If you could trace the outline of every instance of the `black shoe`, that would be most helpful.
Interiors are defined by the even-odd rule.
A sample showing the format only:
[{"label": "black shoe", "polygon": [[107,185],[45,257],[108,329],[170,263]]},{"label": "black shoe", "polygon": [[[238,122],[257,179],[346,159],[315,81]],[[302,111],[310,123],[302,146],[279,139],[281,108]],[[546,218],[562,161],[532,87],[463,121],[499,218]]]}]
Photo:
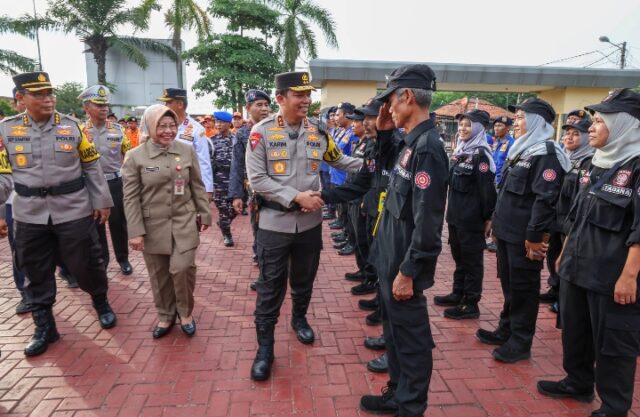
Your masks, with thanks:
[{"label": "black shoe", "polygon": [[360,300],[358,301],[358,305],[361,310],[370,311],[374,311],[378,309],[379,305],[379,303],[377,297],[372,298],[374,299],[366,300]]},{"label": "black shoe", "polygon": [[386,347],[386,343],[384,337],[384,335],[382,335],[378,337],[366,337],[364,342],[364,346],[369,349],[374,350],[384,350]]},{"label": "black shoe", "polygon": [[374,293],[377,291],[378,286],[378,282],[376,281],[364,281],[364,282],[351,288],[351,293],[354,295],[364,295]]},{"label": "black shoe", "polygon": [[106,295],[101,295],[92,297],[93,302],[92,304],[98,315],[100,326],[104,329],[108,329],[113,328],[116,324],[117,318],[111,307],[108,302]]},{"label": "black shoe", "polygon": [[258,264],[258,259],[257,255],[254,255],[252,259],[253,261],[253,263]]},{"label": "black shoe", "polygon": [[557,301],[558,299],[558,290],[555,288],[551,287],[546,293],[540,293],[539,298],[540,302],[545,303],[553,303]]},{"label": "black shoe", "polygon": [[61,268],[60,268],[59,272],[59,276],[62,280],[66,282],[68,288],[79,288],[79,285],[75,277],[72,275],[67,271]]},{"label": "black shoe", "polygon": [[627,417],[629,413],[609,413],[602,411],[600,409],[593,411],[590,415],[590,417]]},{"label": "black shoe", "polygon": [[333,230],[337,230],[345,228],[344,227],[344,225],[342,221],[340,221],[338,220],[334,222],[329,224],[329,228]]},{"label": "black shoe", "polygon": [[367,369],[372,372],[379,373],[384,373],[388,372],[388,363],[387,356],[386,352],[379,357],[374,359],[367,362]]},{"label": "black shoe", "polygon": [[259,381],[267,380],[270,376],[272,364],[274,360],[273,345],[272,344],[268,345],[259,345],[256,356],[252,365],[251,372],[251,379]]},{"label": "black shoe", "polygon": [[347,244],[341,249],[337,251],[338,254],[342,256],[347,256],[352,255],[355,251],[355,247],[350,244]]},{"label": "black shoe", "polygon": [[45,352],[48,348],[48,344],[56,342],[60,337],[56,327],[55,321],[51,310],[35,310],[32,314],[33,320],[36,327],[32,338],[24,350],[24,354],[27,356],[36,356]]},{"label": "black shoe", "polygon": [[557,301],[555,302],[549,306],[549,310],[553,313],[558,314],[559,312],[559,304]]},{"label": "black shoe", "polygon": [[380,311],[378,310],[377,310],[373,312],[366,316],[366,320],[365,321],[367,325],[372,326],[377,326],[382,324],[382,320]]},{"label": "black shoe", "polygon": [[334,237],[335,236],[332,236],[332,240],[336,243],[344,242],[345,241],[349,238],[348,237],[345,232],[342,232],[340,233]]},{"label": "black shoe", "polygon": [[119,262],[120,268],[123,275],[131,275],[133,271],[133,269],[131,265],[128,260],[126,260],[122,262]]},{"label": "black shoe", "polygon": [[382,389],[382,395],[379,396],[375,395],[365,395],[361,397],[360,406],[361,409],[375,414],[395,414],[398,410],[398,406],[393,398],[395,389],[388,385]]},{"label": "black shoe", "polygon": [[444,310],[444,317],[452,319],[460,320],[465,319],[474,319],[479,317],[480,313],[477,304],[461,304],[457,306],[450,308]]},{"label": "black shoe", "polygon": [[337,231],[339,232],[332,232],[330,236],[331,236],[332,240],[333,239],[338,236],[342,235],[345,232],[341,231]]},{"label": "black shoe", "polygon": [[31,304],[28,303],[24,297],[22,297],[21,300],[16,307],[16,314],[20,315],[21,314],[26,314],[26,313],[34,311],[34,309]]},{"label": "black shoe", "polygon": [[435,296],[433,300],[435,305],[442,306],[455,306],[459,305],[462,299],[462,294],[452,292],[452,293],[442,296]]},{"label": "black shoe", "polygon": [[361,271],[355,271],[357,272],[345,273],[345,279],[349,281],[361,281],[365,279],[365,274]]},{"label": "black shoe", "polygon": [[346,240],[341,242],[335,243],[333,244],[333,248],[340,250],[350,244]]},{"label": "black shoe", "polygon": [[258,281],[256,280],[252,282],[251,281],[250,288],[251,290],[256,291],[257,291],[257,283]]},{"label": "black shoe", "polygon": [[498,361],[506,363],[514,363],[523,360],[531,358],[531,353],[530,349],[524,350],[515,349],[511,347],[507,344],[503,344],[503,345],[497,348],[492,352],[492,356]]},{"label": "black shoe", "polygon": [[328,213],[328,212],[323,214],[323,220],[332,220],[336,218],[336,217],[335,213]]},{"label": "black shoe", "polygon": [[494,345],[503,345],[508,340],[509,336],[506,334],[498,330],[494,331],[490,331],[483,329],[479,329],[476,333],[476,338],[481,342],[485,344]]},{"label": "black shoe", "polygon": [[181,324],[181,328],[182,330],[187,336],[192,337],[195,335],[196,331],[196,324],[195,320],[191,319],[193,320],[189,323],[185,324]]},{"label": "black shoe", "polygon": [[296,332],[297,339],[304,344],[310,344],[314,342],[315,336],[313,330],[308,323],[305,316],[301,317],[293,317],[291,321],[291,326]]},{"label": "black shoe", "polygon": [[177,316],[177,312],[173,317],[168,327],[161,327],[158,325],[155,326],[152,332],[152,336],[154,339],[158,339],[167,335],[171,330],[175,324]]},{"label": "black shoe", "polygon": [[230,235],[225,235],[223,236],[224,246],[227,247],[232,247],[234,246],[234,242],[232,236]]},{"label": "black shoe", "polygon": [[496,253],[497,251],[497,247],[495,243],[494,242],[490,242],[486,244],[486,250],[492,253]]},{"label": "black shoe", "polygon": [[538,381],[537,388],[540,393],[546,396],[554,398],[571,398],[581,402],[589,403],[595,399],[593,389],[589,390],[579,390],[567,383],[565,379],[558,381]]}]

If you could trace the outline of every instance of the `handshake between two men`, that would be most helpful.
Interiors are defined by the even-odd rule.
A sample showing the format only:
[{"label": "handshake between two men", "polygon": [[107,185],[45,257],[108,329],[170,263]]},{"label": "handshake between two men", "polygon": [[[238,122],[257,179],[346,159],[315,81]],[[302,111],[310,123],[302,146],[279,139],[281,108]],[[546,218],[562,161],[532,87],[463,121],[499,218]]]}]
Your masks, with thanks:
[{"label": "handshake between two men", "polygon": [[294,199],[294,202],[300,206],[302,211],[307,213],[316,211],[320,209],[324,206],[324,202],[321,197],[321,193],[319,191],[315,191],[307,190],[309,191],[299,192]]}]

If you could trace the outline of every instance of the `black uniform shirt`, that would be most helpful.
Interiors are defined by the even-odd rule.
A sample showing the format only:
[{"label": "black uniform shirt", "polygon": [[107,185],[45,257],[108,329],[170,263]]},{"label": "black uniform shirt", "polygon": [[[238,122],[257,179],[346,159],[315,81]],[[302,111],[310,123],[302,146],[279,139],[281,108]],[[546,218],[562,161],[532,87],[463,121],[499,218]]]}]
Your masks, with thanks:
[{"label": "black uniform shirt", "polygon": [[618,168],[604,169],[591,165],[589,171],[579,179],[579,189],[576,200],[568,216],[572,223],[562,257],[561,267],[559,272],[561,277],[581,287],[609,296],[613,295],[615,284],[623,269],[628,255],[629,246],[640,243],[640,157],[627,162]]},{"label": "black uniform shirt", "polygon": [[508,161],[503,169],[493,221],[493,231],[498,238],[514,244],[524,244],[525,239],[531,242],[543,242],[543,233],[551,230],[555,221],[555,206],[560,190],[564,176],[564,172],[557,157],[553,143],[548,140],[547,154],[534,156],[523,159],[516,158],[515,163]]},{"label": "black uniform shirt", "polygon": [[592,157],[590,156],[578,161],[572,161],[572,168],[570,172],[565,175],[559,197],[556,206],[556,212],[557,220],[555,230],[567,234],[571,226],[570,222],[567,222],[567,216],[575,199],[578,189],[578,182],[588,171],[587,169],[590,164]]},{"label": "black uniform shirt", "polygon": [[376,268],[381,279],[393,279],[398,271],[414,279],[414,290],[419,291],[433,286],[436,263],[442,247],[441,237],[445,208],[448,178],[448,159],[433,120],[428,120],[416,126],[404,139],[404,144],[390,177],[385,204],[376,237]]},{"label": "black uniform shirt", "polygon": [[244,183],[246,178],[245,155],[248,139],[253,123],[249,122],[248,124],[237,130],[232,143],[233,149],[230,172],[228,196],[231,198],[243,198],[245,194]]},{"label": "black uniform shirt", "polygon": [[465,230],[480,231],[484,230],[484,222],[491,218],[495,205],[497,196],[494,184],[495,175],[490,169],[490,161],[484,150],[480,151],[467,158],[459,159],[452,159],[449,174],[450,185],[448,195],[448,202],[446,219],[448,223]]}]

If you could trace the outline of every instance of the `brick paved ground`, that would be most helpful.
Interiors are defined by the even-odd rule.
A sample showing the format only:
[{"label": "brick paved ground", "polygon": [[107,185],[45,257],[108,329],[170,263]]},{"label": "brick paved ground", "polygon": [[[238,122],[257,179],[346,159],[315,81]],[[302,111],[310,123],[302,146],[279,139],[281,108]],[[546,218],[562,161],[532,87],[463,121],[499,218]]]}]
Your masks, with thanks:
[{"label": "brick paved ground", "polygon": [[[176,328],[170,335],[156,342],[150,335],[156,317],[142,256],[131,257],[135,272],[131,277],[120,276],[114,262],[109,266],[110,300],[118,316],[118,327],[107,331],[98,327],[88,294],[60,287],[54,311],[62,338],[41,357],[26,359],[21,351],[32,333],[31,317],[17,317],[13,311],[19,297],[13,287],[7,241],[0,242],[0,416],[199,416],[264,417],[270,416],[347,417],[369,415],[357,409],[360,395],[379,392],[387,378],[366,371],[364,363],[378,355],[361,346],[365,335],[377,336],[381,330],[364,325],[365,312],[356,309],[358,298],[347,293],[351,284],[343,279],[344,273],[353,270],[353,257],[341,258],[331,249],[324,250],[309,318],[318,336],[314,346],[302,346],[289,328],[290,303],[287,299],[276,333],[276,357],[272,379],[258,384],[249,379],[249,371],[256,347],[253,323],[254,293],[247,286],[257,273],[251,259],[251,239],[247,216],[234,221],[235,249],[223,248],[218,230],[206,231],[199,252],[195,315],[199,333],[190,340]],[[495,277],[495,259],[487,253],[485,290],[479,320],[459,322],[441,318],[442,308],[428,306],[437,347],[427,416],[465,417],[488,416],[588,416],[598,403],[587,405],[568,400],[558,401],[541,397],[535,390],[536,379],[562,377],[559,332],[554,328],[555,316],[541,306],[532,360],[512,365],[497,364],[490,356],[491,348],[476,341],[473,335],[479,325],[488,329],[495,325],[501,305],[500,287]],[[437,269],[436,286],[428,291],[428,297],[450,290],[453,263],[446,244]],[[640,416],[640,389],[637,385],[633,416]],[[325,245],[329,247],[329,230],[325,229]]]}]

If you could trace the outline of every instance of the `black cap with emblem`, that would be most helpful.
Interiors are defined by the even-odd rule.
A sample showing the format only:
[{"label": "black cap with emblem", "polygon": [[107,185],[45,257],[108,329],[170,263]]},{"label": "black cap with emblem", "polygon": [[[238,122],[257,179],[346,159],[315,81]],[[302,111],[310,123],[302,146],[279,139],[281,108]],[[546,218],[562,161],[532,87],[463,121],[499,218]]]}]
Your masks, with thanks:
[{"label": "black cap with emblem", "polygon": [[352,104],[348,102],[342,102],[338,104],[337,109],[337,110],[341,110],[345,113],[344,114],[348,115],[353,113],[355,109],[355,106]]},{"label": "black cap with emblem", "polygon": [[513,120],[510,118],[506,116],[501,116],[495,119],[494,118],[493,124],[500,123],[504,124],[506,126],[510,126],[513,124]]},{"label": "black cap with emblem", "polygon": [[292,72],[282,73],[275,75],[275,86],[276,90],[286,90],[288,89],[294,91],[311,91],[316,89],[311,85],[309,73],[305,71],[306,72]]},{"label": "black cap with emblem", "polygon": [[177,99],[187,100],[187,92],[185,89],[173,88],[168,88],[163,90],[163,93],[162,97],[161,97],[156,100],[163,101],[169,101]]},{"label": "black cap with emblem", "polygon": [[581,132],[586,133],[587,133],[592,123],[588,120],[581,119],[577,121],[572,123],[567,123],[562,126],[562,129],[574,128]]},{"label": "black cap with emblem", "polygon": [[584,108],[592,113],[596,112],[605,113],[612,113],[625,112],[640,120],[640,93],[637,93],[625,88],[625,89],[616,90],[610,93],[601,103],[587,106]]},{"label": "black cap with emblem", "polygon": [[473,122],[477,122],[482,124],[486,128],[490,124],[491,120],[489,113],[483,110],[475,109],[469,112],[458,114],[455,117],[457,121],[463,118],[467,118]]},{"label": "black cap with emblem", "polygon": [[22,91],[27,90],[25,91],[35,92],[48,89],[53,89],[48,73],[44,72],[31,72],[27,73],[18,74],[12,77],[17,90]]},{"label": "black cap with emblem", "polygon": [[261,90],[255,89],[251,89],[246,92],[245,96],[245,100],[247,104],[253,103],[254,102],[258,100],[266,100],[269,104],[271,103],[271,99],[267,93]]},{"label": "black cap with emblem", "polygon": [[399,88],[412,88],[436,91],[436,77],[434,72],[428,65],[422,64],[414,64],[400,67],[395,70],[389,75],[385,91],[374,98],[384,102],[388,100],[390,94]]},{"label": "black cap with emblem", "polygon": [[573,116],[577,117],[581,119],[589,119],[589,117],[588,113],[584,110],[577,109],[568,113],[567,117]]},{"label": "black cap with emblem", "polygon": [[551,105],[547,102],[541,99],[537,98],[530,98],[525,100],[519,104],[515,105],[509,105],[508,110],[514,113],[518,110],[522,110],[526,113],[536,114],[542,117],[547,123],[551,124],[555,119],[556,115],[555,111]]}]

